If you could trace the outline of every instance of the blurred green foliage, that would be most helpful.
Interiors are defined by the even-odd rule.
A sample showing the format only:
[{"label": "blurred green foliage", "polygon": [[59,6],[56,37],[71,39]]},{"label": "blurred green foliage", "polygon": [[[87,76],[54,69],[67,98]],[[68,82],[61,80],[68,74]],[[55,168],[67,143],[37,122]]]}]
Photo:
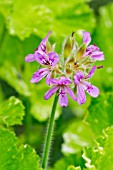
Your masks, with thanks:
[{"label": "blurred green foliage", "polygon": [[29,170],[41,170],[39,163],[40,160],[38,155],[36,155],[36,153],[31,147],[27,145],[23,145],[19,146],[19,148],[17,147],[18,143],[17,138],[16,138],[14,133],[13,133],[8,130],[4,129],[0,129],[0,152],[1,156],[0,163],[0,169],[9,170],[7,169],[16,170],[24,170],[22,169]]},{"label": "blurred green foliage", "polygon": [[[61,55],[61,48],[63,40],[67,35],[75,31],[75,36],[77,41],[81,42],[81,31],[84,30],[91,32],[92,38],[92,43],[96,43],[104,53],[106,60],[100,63],[98,61],[97,65],[104,65],[103,69],[97,70],[95,75],[92,79],[92,83],[99,87],[100,91],[100,96],[96,99],[92,99],[87,95],[87,102],[81,106],[69,99],[69,107],[61,109],[58,105],[56,113],[56,118],[55,133],[53,137],[53,147],[51,151],[49,167],[50,170],[77,170],[84,169],[100,170],[113,169],[112,161],[113,135],[111,126],[113,125],[113,121],[112,117],[113,113],[112,107],[113,99],[113,59],[112,55],[113,51],[113,4],[111,0],[107,1],[105,0],[101,1],[95,0],[90,1],[86,0],[72,1],[59,0],[49,1],[45,0],[41,2],[37,0],[28,1],[30,0],[0,0],[0,103],[0,156],[0,170],[39,170],[40,168],[39,162],[42,155],[44,138],[46,133],[46,126],[50,113],[54,96],[49,101],[44,101],[43,97],[48,88],[45,84],[45,80],[43,80],[37,84],[30,84],[30,80],[33,74],[39,67],[38,63],[25,63],[24,59],[27,54],[32,53],[39,44],[42,38],[46,35],[49,30],[54,31],[50,39],[51,42],[56,42],[56,50]],[[32,148],[36,150],[37,154],[36,154]],[[15,137],[15,133],[18,138]]]},{"label": "blurred green foliage", "polygon": [[24,107],[21,101],[16,98],[12,96],[13,97],[8,98],[10,99],[2,103],[2,105],[0,107],[0,122],[1,124],[5,124],[7,126],[11,126],[16,124],[20,125],[18,124],[22,124],[22,120],[24,115]]}]

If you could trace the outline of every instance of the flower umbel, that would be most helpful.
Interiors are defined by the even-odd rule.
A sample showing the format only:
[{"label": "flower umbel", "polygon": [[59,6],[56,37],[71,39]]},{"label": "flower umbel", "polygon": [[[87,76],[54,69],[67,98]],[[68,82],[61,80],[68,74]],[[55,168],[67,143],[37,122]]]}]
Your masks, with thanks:
[{"label": "flower umbel", "polygon": [[[91,37],[89,32],[87,32],[83,31],[83,42],[80,48],[74,38],[74,33],[73,33],[65,39],[64,43],[63,44],[61,57],[55,52],[54,51],[53,45],[50,44],[48,40],[49,37],[52,32],[50,31],[46,36],[41,42],[38,47],[35,51],[34,54],[30,54],[25,57],[25,62],[30,62],[34,61],[39,63],[40,64],[42,68],[39,68],[33,75],[31,81],[32,83],[36,83],[40,81],[42,78],[46,77],[46,84],[50,86],[51,84],[52,86],[46,93],[44,97],[45,100],[48,100],[53,94],[57,92],[59,104],[63,107],[66,107],[68,104],[68,98],[67,94],[69,94],[73,100],[78,102],[80,105],[86,102],[86,96],[85,91],[91,96],[95,98],[99,95],[99,89],[95,86],[90,83],[90,78],[94,75],[96,68],[101,68],[104,66],[95,66],[95,61],[99,61],[104,60],[104,55],[102,51],[94,44],[95,45],[89,45],[91,41]],[[76,86],[77,92],[74,94],[73,88],[74,90]]]}]

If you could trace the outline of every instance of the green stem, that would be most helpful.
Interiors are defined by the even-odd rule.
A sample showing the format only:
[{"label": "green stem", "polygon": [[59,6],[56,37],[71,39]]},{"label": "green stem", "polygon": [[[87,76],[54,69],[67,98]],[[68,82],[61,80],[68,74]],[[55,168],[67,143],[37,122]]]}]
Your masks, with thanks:
[{"label": "green stem", "polygon": [[45,170],[47,169],[47,165],[49,154],[51,143],[52,136],[53,132],[54,124],[55,112],[57,104],[58,99],[58,95],[56,92],[56,94],[53,105],[51,113],[51,117],[50,118],[48,127],[47,131],[47,135],[45,141],[44,151],[42,161],[42,168]]},{"label": "green stem", "polygon": [[25,123],[25,142],[29,144],[30,144],[30,129],[32,125],[32,117],[30,113],[30,104],[29,99],[28,101],[26,97],[22,100],[24,100],[26,108],[26,112]]},{"label": "green stem", "polygon": [[5,23],[3,23],[2,34],[0,36],[0,52],[2,47],[6,34],[6,32]]}]

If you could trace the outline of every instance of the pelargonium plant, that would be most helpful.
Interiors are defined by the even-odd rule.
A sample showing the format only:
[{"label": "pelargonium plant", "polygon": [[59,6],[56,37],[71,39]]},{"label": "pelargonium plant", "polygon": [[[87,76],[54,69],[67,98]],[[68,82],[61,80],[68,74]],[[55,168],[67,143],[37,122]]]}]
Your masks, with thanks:
[{"label": "pelargonium plant", "polygon": [[57,54],[55,51],[55,44],[51,45],[49,41],[48,40],[51,33],[51,30],[41,42],[34,52],[34,54],[30,54],[25,57],[25,61],[28,62],[34,62],[32,61],[38,62],[41,66],[33,75],[30,82],[33,83],[37,83],[46,76],[46,84],[51,87],[45,94],[44,97],[45,100],[48,100],[52,95],[56,93],[56,94],[52,109],[46,138],[45,143],[44,152],[42,160],[42,168],[45,169],[47,168],[47,164],[52,136],[54,123],[54,117],[57,104],[57,100],[59,102],[60,106],[65,107],[68,105],[68,96],[66,95],[70,95],[72,99],[80,105],[86,102],[86,96],[85,92],[86,92],[91,96],[95,98],[99,95],[99,89],[95,86],[90,83],[90,79],[94,74],[97,68],[102,68],[103,66],[96,67],[95,62],[96,61],[100,61],[104,60],[104,55],[102,51],[94,44],[95,45],[90,45],[91,39],[90,33],[88,32],[83,31],[82,43],[79,47],[74,37],[74,32],[66,38],[64,42],[62,47],[62,51],[61,55]]}]

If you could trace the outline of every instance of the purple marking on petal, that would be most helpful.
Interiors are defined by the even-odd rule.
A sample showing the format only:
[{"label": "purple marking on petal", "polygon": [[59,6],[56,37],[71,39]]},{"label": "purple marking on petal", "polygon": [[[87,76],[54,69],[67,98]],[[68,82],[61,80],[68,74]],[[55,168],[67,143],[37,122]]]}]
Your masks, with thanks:
[{"label": "purple marking on petal", "polygon": [[90,51],[88,51],[84,53],[84,57],[86,57],[92,55],[92,52]]},{"label": "purple marking on petal", "polygon": [[50,62],[51,67],[52,66],[55,66],[59,61],[59,55],[58,54],[54,52],[50,52],[49,54],[48,52],[48,58]]},{"label": "purple marking on petal", "polygon": [[84,42],[87,46],[91,41],[90,33],[88,32],[83,31],[83,44]]},{"label": "purple marking on petal", "polygon": [[97,52],[93,52],[91,56],[91,59],[92,57],[95,61],[98,60],[96,61],[101,61],[105,59],[104,56],[103,52],[99,52],[95,51]]},{"label": "purple marking on petal", "polygon": [[98,97],[99,93],[99,89],[95,86],[92,85],[91,89],[90,87],[86,90],[91,96],[95,98]]},{"label": "purple marking on petal", "polygon": [[86,52],[91,51],[89,52],[100,51],[99,47],[98,47],[95,45],[91,45],[86,48]]},{"label": "purple marking on petal", "polygon": [[30,54],[26,56],[25,59],[26,62],[30,62],[35,61],[35,59],[34,54]]},{"label": "purple marking on petal", "polygon": [[80,105],[86,102],[86,97],[85,93],[84,88],[80,82],[77,86],[77,100],[79,105]]},{"label": "purple marking on petal", "polygon": [[46,78],[46,84],[50,86],[51,82],[51,73],[49,73]]},{"label": "purple marking on petal", "polygon": [[77,99],[73,91],[67,86],[65,88],[67,92],[74,101],[77,101]]},{"label": "purple marking on petal", "polygon": [[37,51],[34,53],[35,59],[36,61],[42,65],[50,65],[48,64],[50,63],[46,64],[48,61],[45,53],[44,53],[40,51],[41,52]]},{"label": "purple marking on petal", "polygon": [[96,69],[96,65],[95,67],[94,65],[86,77],[87,78],[91,78],[93,76]]},{"label": "purple marking on petal", "polygon": [[88,95],[90,95],[95,98],[99,95],[99,89],[95,86],[94,86],[88,82],[85,81],[83,82],[86,92],[90,94]]},{"label": "purple marking on petal", "polygon": [[83,80],[84,76],[83,72],[80,71],[78,72],[74,75],[74,82],[75,84],[79,84],[82,78]]},{"label": "purple marking on petal", "polygon": [[52,32],[52,31],[49,32],[48,33],[44,39],[43,38],[38,48],[38,51],[41,51],[46,53],[46,43],[49,37]]},{"label": "purple marking on petal", "polygon": [[42,65],[43,65],[40,59],[38,59],[39,55],[45,56],[46,54],[46,43],[49,37],[52,32],[51,31],[49,32],[48,33],[46,36],[41,42],[38,48],[36,48],[34,54],[29,54],[29,55],[25,57],[25,61],[27,62],[31,62],[35,60],[41,64]]},{"label": "purple marking on petal", "polygon": [[68,98],[66,93],[66,89],[64,87],[60,87],[59,96],[59,102],[60,106],[65,107],[68,105]]},{"label": "purple marking on petal", "polygon": [[60,88],[58,86],[54,86],[49,90],[48,90],[44,96],[44,99],[47,100]]},{"label": "purple marking on petal", "polygon": [[31,83],[35,83],[38,82],[43,78],[49,73],[49,70],[47,68],[43,68],[41,69],[40,69],[36,72],[34,73],[31,80],[30,81]]}]

